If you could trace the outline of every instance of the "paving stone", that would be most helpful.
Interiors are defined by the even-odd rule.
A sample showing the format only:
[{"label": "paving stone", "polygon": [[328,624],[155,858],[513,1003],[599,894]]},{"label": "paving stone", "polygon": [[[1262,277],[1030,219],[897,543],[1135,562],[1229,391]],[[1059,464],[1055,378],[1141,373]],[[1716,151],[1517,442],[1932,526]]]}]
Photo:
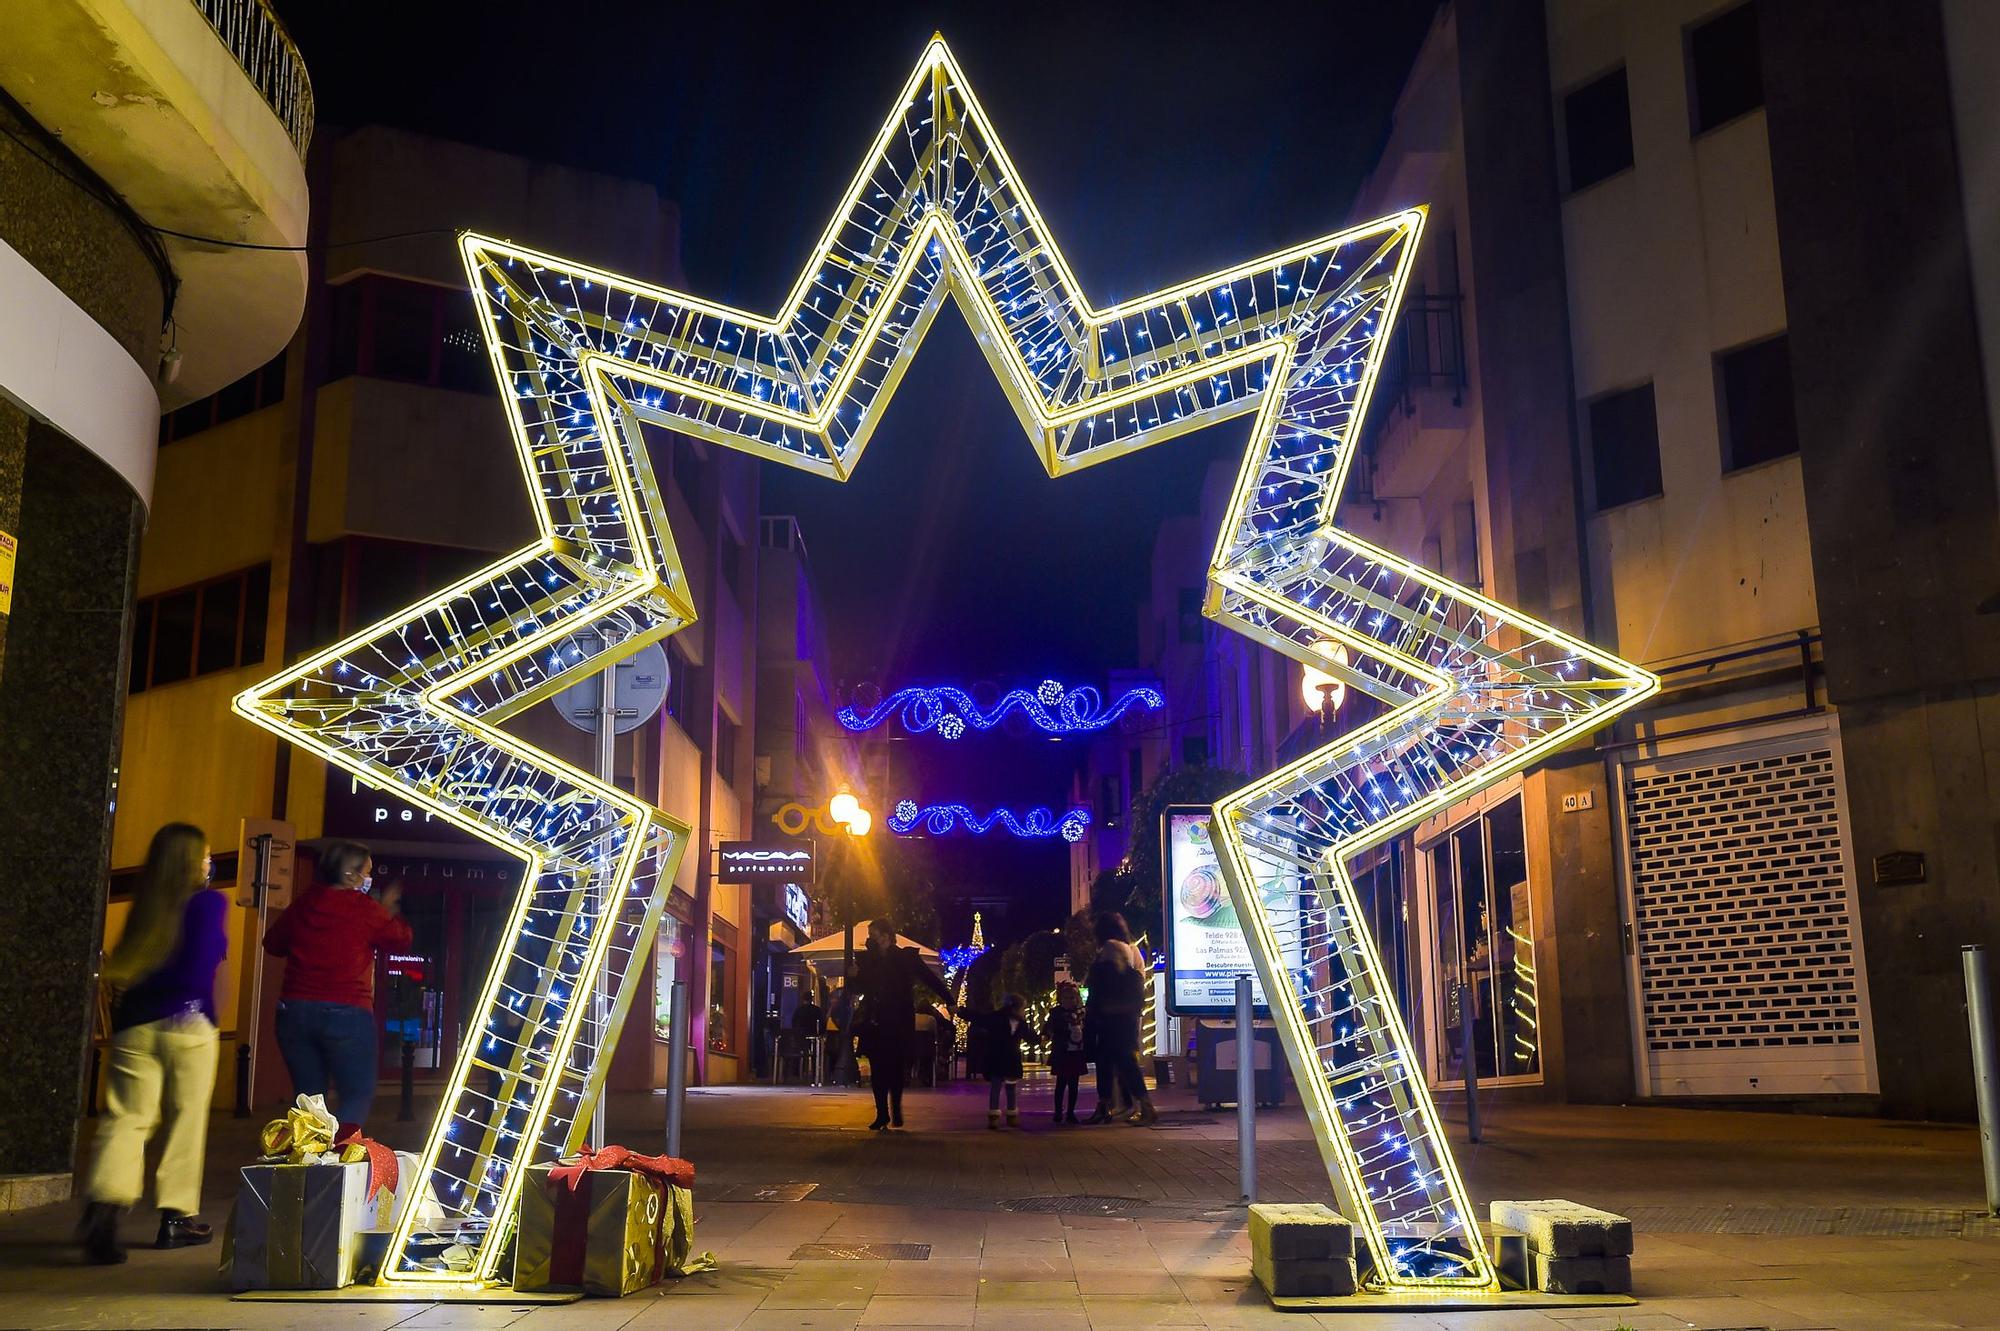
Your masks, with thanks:
[{"label": "paving stone", "polygon": [[1493,1201],[1488,1208],[1492,1224],[1526,1234],[1530,1249],[1553,1257],[1599,1257],[1630,1256],[1633,1252],[1632,1225],[1627,1218],[1560,1198],[1534,1201]]}]

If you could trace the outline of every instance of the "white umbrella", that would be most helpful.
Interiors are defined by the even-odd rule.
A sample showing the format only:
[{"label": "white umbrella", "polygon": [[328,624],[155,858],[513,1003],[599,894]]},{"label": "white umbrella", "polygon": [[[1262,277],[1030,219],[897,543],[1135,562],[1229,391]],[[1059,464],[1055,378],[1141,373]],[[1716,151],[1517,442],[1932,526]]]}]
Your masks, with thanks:
[{"label": "white umbrella", "polygon": [[[844,974],[845,954],[844,932],[835,932],[793,948],[790,955],[808,961],[818,972],[833,977],[840,977]],[[926,963],[935,964],[940,960],[937,951],[898,933],[895,940],[897,947],[915,948]],[[857,953],[865,949],[870,921],[862,920],[854,924],[854,946]]]}]

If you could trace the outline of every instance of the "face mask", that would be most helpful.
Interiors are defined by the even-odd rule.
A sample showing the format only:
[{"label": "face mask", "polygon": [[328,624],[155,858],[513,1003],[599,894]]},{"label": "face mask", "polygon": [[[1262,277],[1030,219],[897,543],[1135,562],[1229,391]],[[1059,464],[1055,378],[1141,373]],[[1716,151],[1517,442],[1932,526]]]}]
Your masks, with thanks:
[{"label": "face mask", "polygon": [[363,877],[356,890],[364,892],[370,891],[372,886],[372,875],[368,875]]}]

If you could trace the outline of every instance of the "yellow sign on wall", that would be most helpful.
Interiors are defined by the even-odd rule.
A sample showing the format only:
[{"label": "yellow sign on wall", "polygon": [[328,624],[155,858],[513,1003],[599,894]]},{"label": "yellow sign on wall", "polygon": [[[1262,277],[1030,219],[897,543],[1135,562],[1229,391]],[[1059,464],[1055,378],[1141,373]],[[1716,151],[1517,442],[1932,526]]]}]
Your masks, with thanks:
[{"label": "yellow sign on wall", "polygon": [[0,530],[0,616],[10,615],[16,559],[18,548],[18,539],[10,534]]}]

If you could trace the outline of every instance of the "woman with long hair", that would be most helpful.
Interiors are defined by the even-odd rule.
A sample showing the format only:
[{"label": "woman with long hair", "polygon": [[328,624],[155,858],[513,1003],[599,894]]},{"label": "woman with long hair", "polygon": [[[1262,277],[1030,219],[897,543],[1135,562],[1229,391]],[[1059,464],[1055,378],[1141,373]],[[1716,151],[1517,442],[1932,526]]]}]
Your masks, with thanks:
[{"label": "woman with long hair", "polygon": [[373,859],[366,845],[342,840],[322,849],[316,884],[289,906],[267,930],[263,945],[267,953],[288,959],[275,1020],[275,1036],[296,1093],[333,1096],[331,1103],[343,1125],[362,1125],[370,1111],[378,1080],[378,1042],[373,990],[377,951],[410,947],[413,933],[398,911],[402,890],[391,884],[379,901],[371,895]]},{"label": "woman with long hair", "polygon": [[210,864],[208,840],[198,828],[178,823],[165,825],[154,835],[119,942],[103,965],[101,979],[113,997],[105,1115],[84,1189],[88,1200],[81,1229],[88,1261],[110,1265],[126,1260],[118,1235],[119,1218],[143,1195],[145,1146],[166,1111],[167,1133],[155,1180],[161,1222],[154,1246],[164,1249],[207,1243],[213,1230],[197,1218],[209,1104],[218,1067],[213,977],[227,950],[227,897],[208,887]]}]

